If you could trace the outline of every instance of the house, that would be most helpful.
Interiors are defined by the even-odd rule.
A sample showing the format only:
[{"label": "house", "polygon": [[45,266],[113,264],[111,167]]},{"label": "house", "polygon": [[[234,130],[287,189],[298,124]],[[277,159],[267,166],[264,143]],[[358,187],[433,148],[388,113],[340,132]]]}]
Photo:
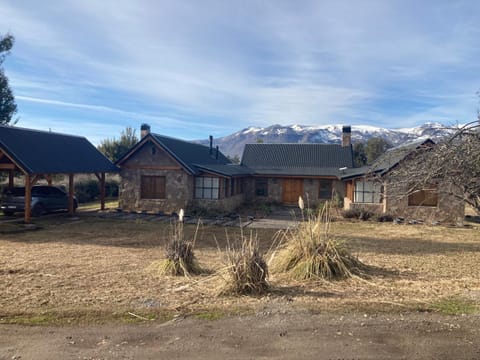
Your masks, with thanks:
[{"label": "house", "polygon": [[182,208],[187,209],[192,209],[197,207],[228,212],[233,210],[245,202],[245,180],[251,175],[249,169],[243,166],[235,165],[216,148],[213,148],[213,140],[210,136],[210,147],[152,133],[148,125],[142,124],[141,140],[126,153],[117,163],[120,168],[121,182],[119,192],[119,205],[121,209],[128,211],[140,211],[173,213]]},{"label": "house", "polygon": [[299,196],[308,197],[311,206],[315,206],[318,202],[333,198],[331,194],[337,194],[342,199],[344,195],[344,186],[340,179],[341,168],[353,167],[353,154],[350,139],[350,127],[344,127],[343,144],[248,144],[245,148],[240,165],[234,164],[215,147],[210,136],[210,147],[152,133],[148,125],[142,124],[142,139],[123,156],[116,164],[121,168],[120,201],[119,205],[123,210],[172,213],[181,208],[189,209],[202,208],[229,212],[234,210],[244,203],[257,200],[290,204],[297,203]]},{"label": "house", "polygon": [[446,191],[442,191],[442,181],[437,182],[429,188],[418,189],[407,196],[401,196],[400,181],[391,174],[418,149],[434,145],[430,140],[391,149],[368,167],[355,168],[351,140],[351,127],[343,126],[342,144],[269,144],[259,143],[246,145],[239,165],[233,163],[213,146],[213,140],[210,136],[210,147],[152,133],[149,126],[144,124],[142,128],[142,139],[116,163],[121,169],[120,206],[123,210],[172,213],[182,208],[189,210],[200,208],[225,212],[231,212],[244,203],[261,202],[272,202],[286,204],[296,204],[301,195],[312,208],[327,200],[333,200],[339,205],[343,203],[344,209],[363,208],[379,214],[388,213],[409,218],[456,222],[463,217],[463,204]]},{"label": "house", "polygon": [[343,128],[342,144],[301,144],[297,143],[279,144],[246,144],[240,165],[247,167],[251,170],[253,184],[247,188],[246,197],[247,201],[260,200],[286,204],[296,204],[300,196],[308,200],[309,206],[314,207],[320,203],[333,198],[342,199],[344,195],[344,185],[340,178],[342,169],[353,168],[354,164],[352,147],[350,139],[351,128],[347,126]]},{"label": "house", "polygon": [[435,145],[432,140],[428,139],[414,142],[389,149],[371,165],[359,168],[347,169],[342,174],[341,178],[345,185],[344,209],[350,209],[361,208],[377,214],[388,214],[412,220],[420,220],[434,222],[462,223],[464,216],[464,203],[460,200],[461,194],[455,192],[460,190],[445,179],[435,179],[429,184],[425,184],[420,187],[415,181],[415,175],[406,173],[408,168],[403,165],[417,157]]}]

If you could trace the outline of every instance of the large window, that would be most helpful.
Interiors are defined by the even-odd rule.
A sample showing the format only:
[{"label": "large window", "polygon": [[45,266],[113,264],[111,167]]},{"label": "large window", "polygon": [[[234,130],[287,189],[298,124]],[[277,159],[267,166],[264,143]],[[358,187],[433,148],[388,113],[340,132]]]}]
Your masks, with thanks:
[{"label": "large window", "polygon": [[164,176],[141,176],[141,199],[166,199],[166,193],[165,188],[166,180]]},{"label": "large window", "polygon": [[333,182],[330,180],[319,180],[319,187],[318,198],[320,199],[324,199],[326,200],[331,199],[332,195],[332,186]]},{"label": "large window", "polygon": [[354,203],[381,203],[381,184],[376,182],[370,181],[360,180],[355,182],[354,199]]},{"label": "large window", "polygon": [[268,182],[267,178],[256,178],[255,181],[255,192],[256,196],[268,196]]},{"label": "large window", "polygon": [[200,199],[219,199],[219,178],[207,177],[195,177],[195,198]]},{"label": "large window", "polygon": [[433,207],[437,206],[438,202],[438,191],[436,186],[432,185],[424,189],[414,192],[408,196],[408,206],[424,206]]}]

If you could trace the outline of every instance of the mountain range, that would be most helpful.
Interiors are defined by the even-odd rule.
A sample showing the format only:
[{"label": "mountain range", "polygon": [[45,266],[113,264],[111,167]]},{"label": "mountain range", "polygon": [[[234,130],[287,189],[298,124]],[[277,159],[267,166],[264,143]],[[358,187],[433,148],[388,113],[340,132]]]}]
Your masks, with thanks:
[{"label": "mountain range", "polygon": [[[273,125],[266,127],[249,127],[224,137],[214,139],[214,146],[219,146],[220,151],[226,155],[232,157],[238,156],[240,159],[245,144],[261,142],[266,143],[341,143],[342,133],[342,125],[329,125],[313,126],[293,125],[287,126]],[[452,134],[453,130],[439,123],[433,122],[428,122],[417,127],[390,129],[377,127],[366,125],[351,125],[352,143],[365,142],[374,137],[381,137],[393,146],[400,145],[412,141],[430,138],[433,140]],[[209,140],[200,140],[197,142],[208,145]]]}]

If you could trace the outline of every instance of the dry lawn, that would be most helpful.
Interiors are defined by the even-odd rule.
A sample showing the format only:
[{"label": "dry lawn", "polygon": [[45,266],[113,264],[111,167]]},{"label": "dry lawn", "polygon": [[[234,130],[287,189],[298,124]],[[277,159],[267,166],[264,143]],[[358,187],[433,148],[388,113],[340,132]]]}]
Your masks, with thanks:
[{"label": "dry lawn", "polygon": [[[0,234],[0,322],[8,322],[21,317],[51,316],[56,319],[87,319],[96,321],[121,317],[130,312],[145,317],[194,312],[255,312],[274,307],[280,308],[286,304],[311,311],[408,311],[432,308],[432,304],[447,298],[461,298],[480,304],[480,231],[476,228],[456,228],[403,225],[367,222],[333,222],[332,228],[334,236],[345,240],[349,248],[365,263],[371,266],[368,277],[332,282],[295,282],[282,275],[270,275],[271,293],[260,297],[234,297],[216,296],[222,279],[211,274],[224,266],[215,239],[223,250],[226,244],[226,230],[232,240],[239,229],[201,226],[195,252],[201,266],[211,273],[187,278],[162,276],[153,271],[155,262],[163,258],[165,240],[168,233],[168,224],[135,220],[103,219],[83,216],[77,221],[56,218],[40,220],[41,230],[20,233]],[[264,252],[269,249],[276,230],[259,228],[257,232]],[[185,232],[192,235],[195,230],[195,225],[186,225]]]}]

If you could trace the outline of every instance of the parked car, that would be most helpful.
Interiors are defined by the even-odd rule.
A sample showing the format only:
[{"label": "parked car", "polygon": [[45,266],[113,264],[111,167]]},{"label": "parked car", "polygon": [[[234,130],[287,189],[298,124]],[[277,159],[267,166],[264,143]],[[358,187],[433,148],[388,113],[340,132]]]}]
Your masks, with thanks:
[{"label": "parked car", "polygon": [[[68,210],[68,195],[62,188],[54,186],[38,185],[32,187],[32,191],[31,212],[32,216],[39,216],[48,212],[62,210]],[[25,187],[15,187],[10,189],[8,188],[3,191],[2,197],[0,203],[0,208],[5,215],[12,215],[16,212],[23,212],[25,209]],[[76,209],[78,205],[76,197],[74,200],[74,208]]]}]

